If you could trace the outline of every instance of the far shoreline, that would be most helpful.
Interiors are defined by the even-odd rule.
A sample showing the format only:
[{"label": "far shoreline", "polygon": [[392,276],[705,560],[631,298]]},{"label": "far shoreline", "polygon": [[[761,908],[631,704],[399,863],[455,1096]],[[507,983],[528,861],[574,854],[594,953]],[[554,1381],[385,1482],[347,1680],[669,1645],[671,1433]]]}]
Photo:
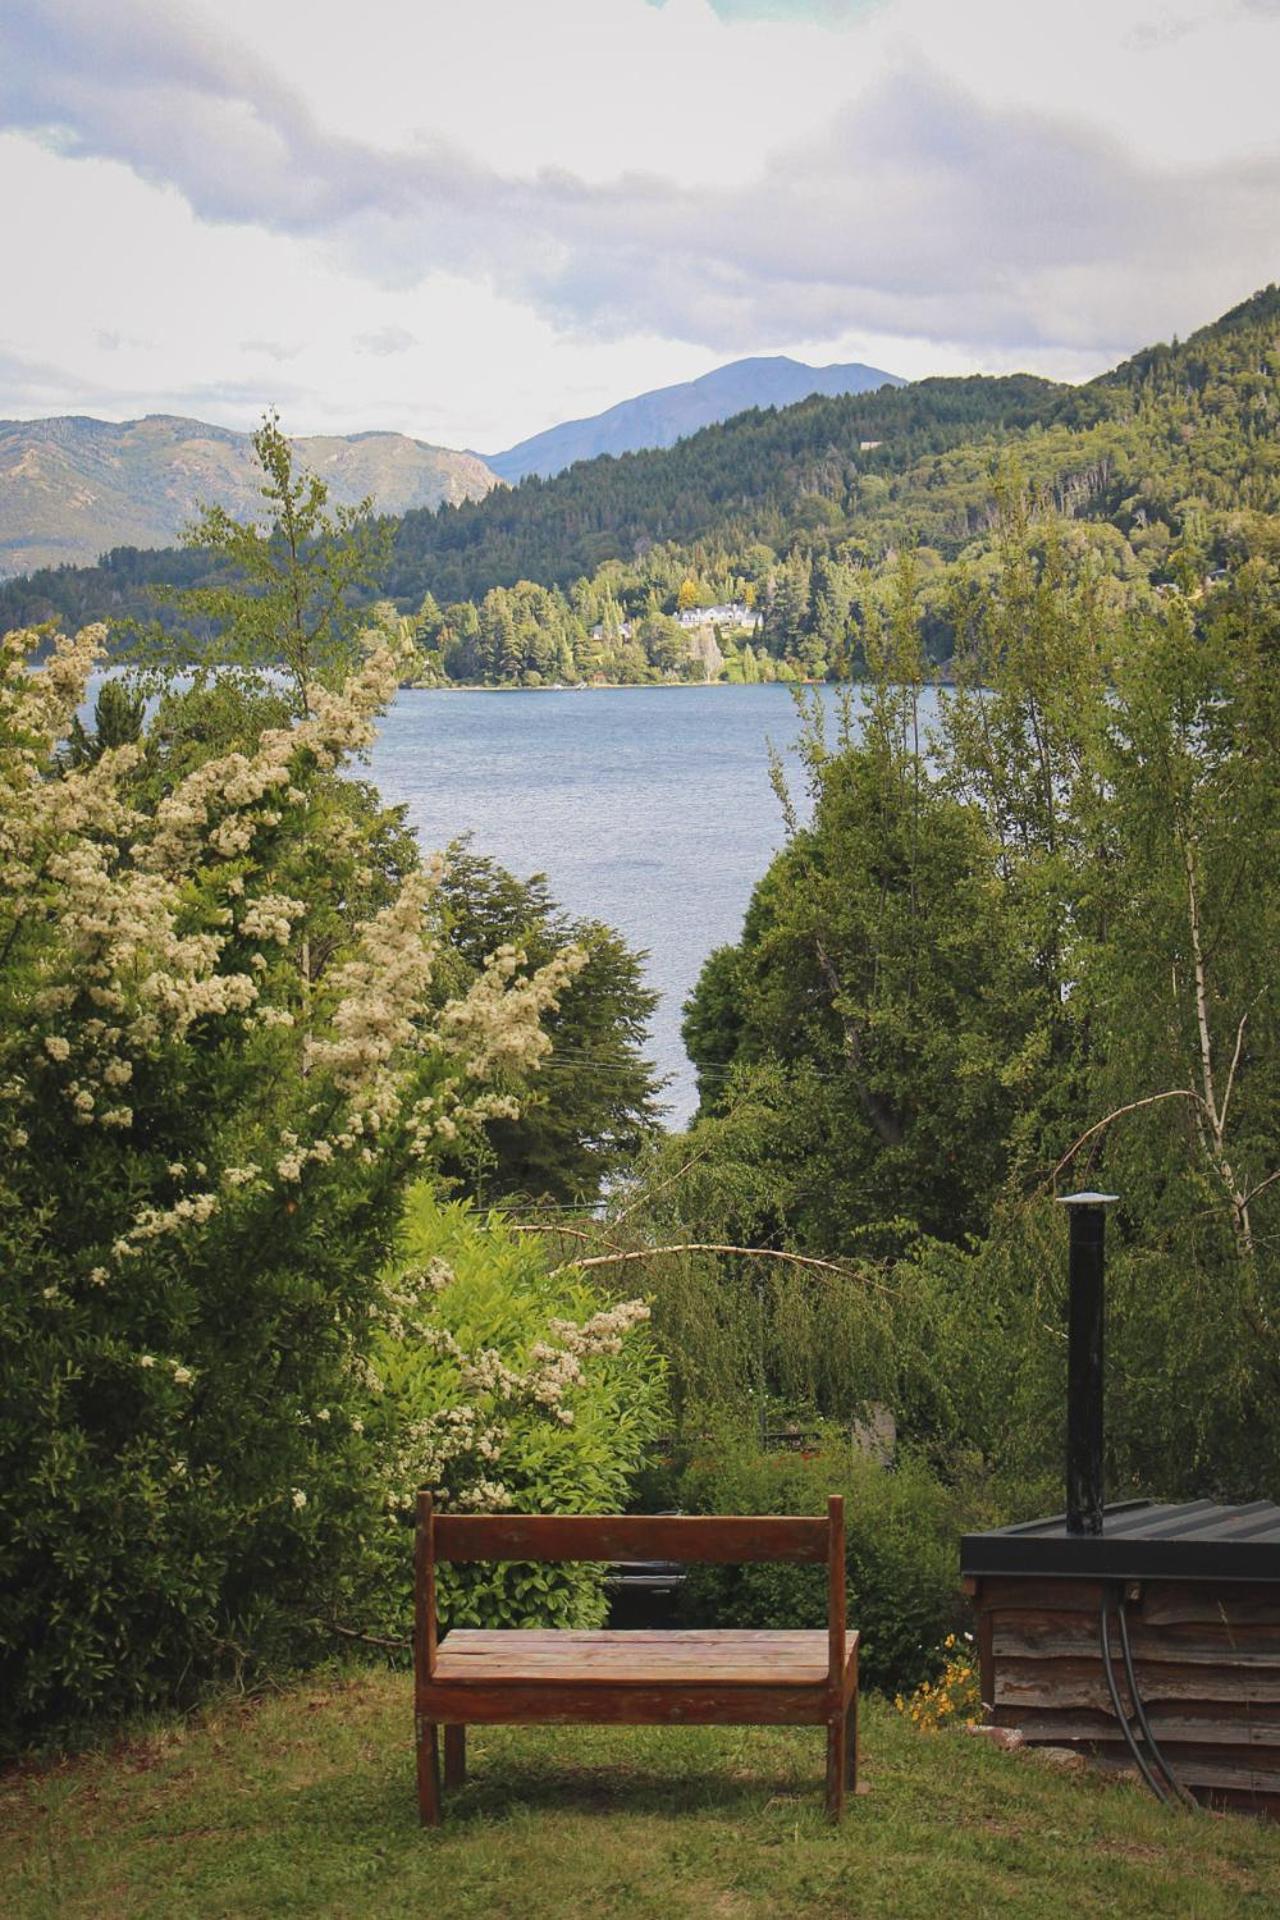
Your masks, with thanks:
[{"label": "far shoreline", "polygon": [[539,694],[566,692],[657,691],[682,692],[715,689],[776,687],[785,688],[865,683],[847,683],[823,681],[814,679],[747,683],[722,681],[690,682],[592,682],[556,683],[534,686],[518,684],[462,683],[453,682],[428,686],[413,682],[401,682],[399,691],[448,692],[478,692],[496,694],[522,693]]},{"label": "far shoreline", "polygon": [[[631,692],[648,691],[683,692],[712,690],[757,691],[767,689],[791,690],[823,687],[859,689],[875,684],[868,676],[851,680],[803,679],[748,682],[735,682],[720,680],[700,682],[580,682],[530,686],[518,684],[464,683],[451,682],[429,686],[410,681],[400,682],[399,691],[504,694],[597,693],[618,691]],[[934,677],[920,683],[926,688],[939,689],[954,686],[953,680]]]}]

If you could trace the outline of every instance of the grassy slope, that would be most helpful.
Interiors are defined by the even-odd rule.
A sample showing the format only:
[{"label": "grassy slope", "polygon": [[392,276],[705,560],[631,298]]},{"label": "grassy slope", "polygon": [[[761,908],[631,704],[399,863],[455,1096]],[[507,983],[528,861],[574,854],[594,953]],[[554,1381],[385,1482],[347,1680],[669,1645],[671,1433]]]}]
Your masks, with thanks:
[{"label": "grassy slope", "polygon": [[1197,1920],[1280,1911],[1280,1833],[1241,1817],[1166,1812],[1133,1785],[1057,1775],[1031,1757],[1000,1754],[958,1732],[919,1734],[878,1700],[864,1707],[865,1797],[855,1801],[838,1832],[821,1817],[821,1731],[486,1729],[471,1735],[472,1777],[438,1834],[423,1834],[415,1819],[407,1675],[356,1673],[210,1713],[198,1723],[107,1754],[0,1779],[0,1901],[9,1920],[51,1916],[371,1915],[536,1920],[536,1916],[728,1916],[1027,1916],[1166,1916]]}]

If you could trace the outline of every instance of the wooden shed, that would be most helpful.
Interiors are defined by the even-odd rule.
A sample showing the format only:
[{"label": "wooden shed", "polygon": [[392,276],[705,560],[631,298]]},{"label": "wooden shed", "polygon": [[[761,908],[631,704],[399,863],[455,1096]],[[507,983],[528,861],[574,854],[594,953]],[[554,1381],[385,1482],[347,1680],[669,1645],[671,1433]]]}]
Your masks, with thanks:
[{"label": "wooden shed", "polygon": [[1027,1742],[1082,1749],[1105,1767],[1136,1767],[1142,1755],[1159,1783],[1163,1777],[1151,1747],[1167,1762],[1177,1783],[1200,1800],[1280,1815],[1280,1506],[1264,1500],[1233,1507],[1204,1500],[1177,1504],[1135,1501],[1105,1507],[1100,1534],[1068,1533],[1065,1515],[964,1537],[961,1550],[962,1571],[976,1608],[982,1698],[991,1724],[1019,1728]]}]

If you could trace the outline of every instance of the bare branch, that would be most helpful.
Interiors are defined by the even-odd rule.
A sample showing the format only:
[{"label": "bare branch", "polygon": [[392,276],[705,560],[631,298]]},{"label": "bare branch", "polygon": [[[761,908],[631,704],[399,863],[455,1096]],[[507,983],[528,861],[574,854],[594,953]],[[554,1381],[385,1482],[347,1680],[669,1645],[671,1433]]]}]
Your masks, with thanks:
[{"label": "bare branch", "polygon": [[1078,1138],[1054,1168],[1049,1177],[1049,1184],[1053,1183],[1084,1144],[1116,1120],[1133,1112],[1170,1099],[1188,1099],[1199,1106],[1203,1104],[1202,1097],[1192,1088],[1168,1090],[1122,1105],[1095,1123]]},{"label": "bare branch", "polygon": [[1208,997],[1201,939],[1200,920],[1193,847],[1189,838],[1182,843],[1187,884],[1189,930],[1193,961],[1195,1003],[1204,1093],[1203,1107],[1214,1133],[1217,1146],[1221,1150],[1223,1123],[1217,1105],[1214,1086],[1213,1055],[1208,1015]]},{"label": "bare branch", "polygon": [[413,1643],[410,1637],[389,1637],[376,1635],[363,1630],[353,1629],[335,1622],[316,1619],[311,1623],[326,1631],[344,1638],[387,1649],[397,1650],[410,1648]]},{"label": "bare branch", "polygon": [[1280,1168],[1270,1174],[1248,1191],[1238,1203],[1242,1208],[1247,1208],[1260,1193],[1280,1179]]},{"label": "bare branch", "polygon": [[1239,1021],[1234,1051],[1224,1090],[1221,1113],[1221,1128],[1225,1132],[1227,1113],[1241,1055],[1245,1029],[1249,1016],[1248,1008]]},{"label": "bare branch", "polygon": [[585,1269],[644,1260],[669,1255],[699,1252],[738,1256],[787,1263],[803,1268],[828,1272],[886,1293],[893,1291],[863,1273],[830,1261],[780,1250],[716,1243],[691,1242],[650,1247],[595,1256],[571,1262],[552,1270],[548,1277],[553,1278],[574,1268]]}]

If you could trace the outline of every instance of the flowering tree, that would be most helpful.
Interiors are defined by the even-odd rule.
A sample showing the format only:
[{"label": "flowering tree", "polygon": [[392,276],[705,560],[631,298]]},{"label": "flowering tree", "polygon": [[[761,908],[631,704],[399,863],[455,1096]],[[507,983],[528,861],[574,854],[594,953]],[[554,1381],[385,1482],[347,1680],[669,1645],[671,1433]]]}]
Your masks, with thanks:
[{"label": "flowering tree", "polygon": [[12,634],[0,644],[0,1691],[7,1732],[179,1692],[215,1666],[239,1666],[291,1643],[321,1574],[342,1567],[383,1484],[363,1431],[377,1279],[393,1245],[404,1185],[467,1128],[516,1109],[513,1092],[551,1047],[539,1023],[580,963],[572,951],[531,972],[511,947],[495,953],[463,996],[443,1002],[431,989],[441,942],[439,862],[411,871],[376,911],[334,898],[333,874],[358,869],[334,771],[365,744],[402,668],[395,646],[376,640],[341,690],[310,687],[306,716],[195,766],[159,792],[141,777],[141,742],[57,760],[104,638],[92,628],[35,659],[35,636]]}]

